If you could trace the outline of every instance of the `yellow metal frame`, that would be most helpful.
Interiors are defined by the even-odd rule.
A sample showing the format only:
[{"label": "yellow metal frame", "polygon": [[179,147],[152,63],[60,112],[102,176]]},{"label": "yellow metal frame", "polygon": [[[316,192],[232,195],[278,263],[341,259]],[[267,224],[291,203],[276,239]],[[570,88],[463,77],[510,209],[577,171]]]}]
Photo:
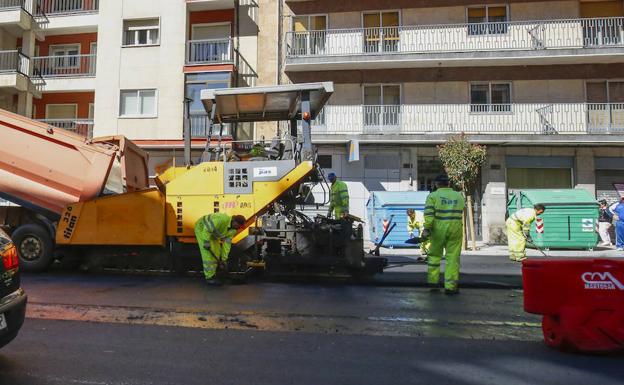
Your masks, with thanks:
[{"label": "yellow metal frame", "polygon": [[66,207],[58,224],[56,235],[56,245],[122,245],[165,246],[165,196],[156,188],[141,191],[99,198],[90,201],[77,203]]},{"label": "yellow metal frame", "polygon": [[[256,217],[262,213],[283,194],[300,182],[314,170],[313,162],[307,161],[301,163],[278,181],[258,181],[253,183],[251,194],[224,194],[224,162],[206,162],[190,168],[181,167],[168,169],[165,173],[157,178],[157,183],[166,189],[166,236],[176,237],[180,242],[195,242],[194,227],[197,220],[205,215],[217,212],[222,212],[232,215],[243,215],[248,220],[247,225],[253,224]],[[236,243],[248,236],[248,229],[244,228],[232,241]]]}]

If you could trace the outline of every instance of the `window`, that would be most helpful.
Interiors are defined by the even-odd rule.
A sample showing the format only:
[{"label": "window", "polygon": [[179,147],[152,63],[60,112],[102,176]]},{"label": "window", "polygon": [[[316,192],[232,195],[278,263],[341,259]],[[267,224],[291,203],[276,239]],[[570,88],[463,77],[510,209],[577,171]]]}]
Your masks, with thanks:
[{"label": "window", "polygon": [[507,33],[508,27],[508,17],[507,6],[487,6],[471,7],[467,8],[467,22],[469,23],[468,30],[468,35],[500,34]]},{"label": "window", "polygon": [[155,45],[159,44],[159,19],[147,19],[143,20],[128,20],[124,21],[124,46],[134,46]]},{"label": "window", "polygon": [[80,53],[80,44],[74,44],[72,45],[58,45],[50,47],[50,56],[54,57],[52,64],[54,68],[75,68],[79,67],[79,60],[78,56]]},{"label": "window", "polygon": [[[204,73],[192,73],[186,75],[186,97],[191,99],[189,109],[190,115],[189,119],[191,127],[191,133],[192,137],[206,137],[208,125],[208,116],[204,107],[201,101],[201,91],[204,89],[214,89],[229,88],[231,84],[231,72],[206,72]],[[223,131],[225,136],[229,131],[229,126],[225,126]]]},{"label": "window", "polygon": [[471,112],[491,112],[495,113],[500,112],[511,112],[511,83],[493,83],[474,83],[470,85],[470,94]]},{"label": "window", "polygon": [[121,91],[120,102],[120,117],[157,117],[156,102],[156,89],[146,89],[144,90],[125,90]]},{"label": "window", "polygon": [[55,120],[74,119],[77,117],[77,104],[47,104],[46,106],[45,119]]},{"label": "window", "polygon": [[292,29],[294,33],[292,49],[299,55],[309,55],[322,54],[325,49],[327,22],[327,16],[323,15],[302,15],[293,18]]},{"label": "window", "polygon": [[587,117],[589,126],[594,130],[604,131],[613,128],[620,130],[624,125],[624,81],[593,81],[586,83]]},{"label": "window", "polygon": [[318,165],[323,169],[332,169],[332,155],[318,155],[317,160]]},{"label": "window", "polygon": [[398,126],[400,121],[400,116],[401,90],[399,85],[368,85],[363,87],[364,97],[364,126]]},{"label": "window", "polygon": [[365,52],[394,52],[398,51],[400,17],[398,11],[388,11],[384,12],[364,13],[362,19],[364,31],[364,48]]},{"label": "window", "polygon": [[232,61],[231,39],[230,41],[231,31],[231,23],[221,24],[212,24],[208,25],[204,24],[192,26],[191,40],[188,45],[188,63],[221,62]]}]

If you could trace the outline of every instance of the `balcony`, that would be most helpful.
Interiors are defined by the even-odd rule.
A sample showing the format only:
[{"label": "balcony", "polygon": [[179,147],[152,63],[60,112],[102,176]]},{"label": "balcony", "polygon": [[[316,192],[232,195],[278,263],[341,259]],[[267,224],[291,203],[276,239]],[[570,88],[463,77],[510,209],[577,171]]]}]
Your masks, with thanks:
[{"label": "balcony", "polygon": [[36,14],[44,14],[48,16],[71,15],[89,13],[97,13],[99,9],[99,0],[37,0],[36,5]]},{"label": "balcony", "polygon": [[42,34],[69,34],[76,33],[97,32],[99,21],[98,15],[99,9],[99,0],[36,0],[35,9],[36,7],[35,15],[42,18],[44,22],[40,23]]},{"label": "balcony", "polygon": [[490,104],[486,105],[464,104],[383,105],[327,105],[312,123],[312,130],[315,135],[328,138],[334,136],[371,135],[375,136],[392,135],[449,134],[464,132],[468,134],[545,135],[570,134],[578,135],[585,134],[624,134],[624,103],[560,103],[552,104],[538,103],[532,104]]},{"label": "balcony", "polygon": [[290,32],[286,34],[287,50],[286,71],[416,67],[439,66],[466,66],[469,61],[476,66],[495,65],[523,65],[609,62],[614,57],[621,57],[624,53],[624,17],[576,19],[469,24],[402,26],[394,27],[339,29],[301,32]]},{"label": "balcony", "polygon": [[33,91],[33,86],[29,77],[31,60],[26,56],[16,50],[11,50],[9,51],[0,51],[0,87],[6,90],[21,91]]},{"label": "balcony", "polygon": [[186,65],[203,65],[210,64],[233,63],[232,39],[211,39],[207,40],[190,40],[187,44],[187,50]]},{"label": "balcony", "polygon": [[0,0],[0,26],[16,36],[21,36],[22,31],[32,29],[36,23],[31,15],[32,15],[32,4],[30,0]]},{"label": "balcony", "polygon": [[87,138],[93,138],[93,129],[94,123],[92,119],[39,119],[40,122],[43,122],[55,127],[63,129],[70,131]]},{"label": "balcony", "polygon": [[45,85],[42,91],[86,91],[95,89],[95,80],[97,55],[93,54],[87,54],[83,55],[71,55],[53,56],[33,57],[33,75],[42,77],[45,81]]}]

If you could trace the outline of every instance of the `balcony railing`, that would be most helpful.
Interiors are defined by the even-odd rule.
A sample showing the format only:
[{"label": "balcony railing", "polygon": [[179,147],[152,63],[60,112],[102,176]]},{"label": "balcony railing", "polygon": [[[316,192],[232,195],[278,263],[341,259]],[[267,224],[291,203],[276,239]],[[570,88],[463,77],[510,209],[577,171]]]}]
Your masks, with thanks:
[{"label": "balcony railing", "polygon": [[92,119],[39,119],[40,122],[43,122],[58,128],[64,129],[78,134],[83,136],[87,138],[93,138],[93,127],[94,123]]},{"label": "balcony railing", "polygon": [[209,40],[192,40],[187,42],[187,64],[224,63],[233,61],[232,48],[232,39],[211,39]]},{"label": "balcony railing", "polygon": [[[191,114],[189,118],[190,125],[191,131],[191,138],[207,138],[208,133],[209,121],[209,116],[206,114]],[[224,124],[223,129],[223,135],[229,135],[231,131],[229,124]],[[213,135],[219,135],[219,126],[213,126]]]},{"label": "balcony railing", "polygon": [[36,6],[37,14],[44,14],[49,16],[66,15],[84,13],[91,13],[98,12],[99,6],[99,0],[36,0]]},{"label": "balcony railing", "polygon": [[463,104],[382,105],[327,105],[312,123],[313,133],[325,135],[390,134],[456,133],[463,132],[471,134],[606,134],[613,133],[624,134],[624,103],[587,103],[525,104],[516,103],[512,104],[491,104],[485,105]]},{"label": "balcony railing", "polygon": [[388,54],[399,53],[432,53],[513,50],[538,50],[558,48],[619,47],[624,46],[624,17],[619,17],[607,18],[567,19],[539,21],[519,21],[495,23],[431,25],[366,28],[338,29],[287,33],[288,57]]},{"label": "balcony railing", "polygon": [[26,0],[0,0],[0,11],[8,10],[21,9],[25,9],[26,4]]},{"label": "balcony railing", "polygon": [[65,77],[93,77],[96,73],[96,63],[97,55],[93,54],[85,55],[74,55],[52,56],[34,57],[33,60],[34,73],[40,75],[44,78]]},{"label": "balcony railing", "polygon": [[30,72],[30,58],[15,49],[10,51],[0,51],[0,73],[20,73],[24,75],[28,76]]}]

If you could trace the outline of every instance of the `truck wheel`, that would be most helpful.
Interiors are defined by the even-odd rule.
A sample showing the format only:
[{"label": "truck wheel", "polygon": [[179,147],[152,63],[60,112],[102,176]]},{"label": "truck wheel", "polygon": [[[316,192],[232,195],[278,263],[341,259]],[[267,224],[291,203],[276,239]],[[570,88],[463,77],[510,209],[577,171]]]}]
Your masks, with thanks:
[{"label": "truck wheel", "polygon": [[16,246],[18,252],[20,267],[25,271],[37,272],[46,270],[53,261],[53,243],[50,235],[42,226],[35,224],[28,224],[20,227],[14,231],[12,235],[13,241]]}]

